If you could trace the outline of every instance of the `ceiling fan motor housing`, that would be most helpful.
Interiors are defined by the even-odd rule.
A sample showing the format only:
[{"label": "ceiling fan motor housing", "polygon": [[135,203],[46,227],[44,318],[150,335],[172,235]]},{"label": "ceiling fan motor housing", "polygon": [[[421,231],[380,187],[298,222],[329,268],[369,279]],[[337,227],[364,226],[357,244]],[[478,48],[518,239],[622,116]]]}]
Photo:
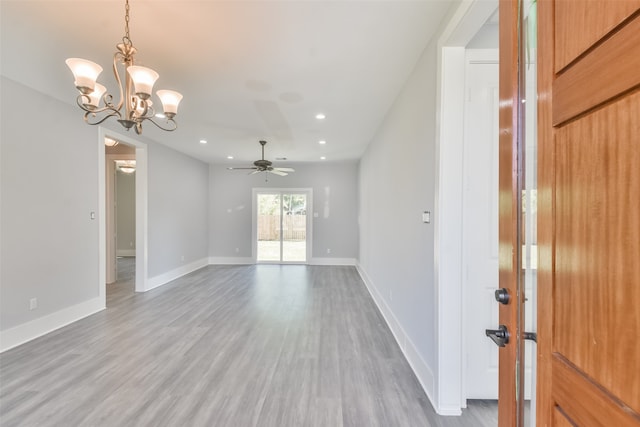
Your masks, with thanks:
[{"label": "ceiling fan motor housing", "polygon": [[264,160],[256,160],[254,163],[255,166],[261,169],[265,169],[271,166],[273,162],[266,160],[262,159]]}]

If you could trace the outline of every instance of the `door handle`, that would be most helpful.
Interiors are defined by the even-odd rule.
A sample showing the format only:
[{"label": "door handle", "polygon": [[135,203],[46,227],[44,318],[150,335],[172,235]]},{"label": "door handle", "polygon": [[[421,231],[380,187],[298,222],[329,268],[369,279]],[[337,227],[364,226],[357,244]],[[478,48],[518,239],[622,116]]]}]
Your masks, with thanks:
[{"label": "door handle", "polygon": [[509,343],[509,339],[510,335],[506,326],[504,325],[499,325],[499,329],[496,330],[488,329],[485,330],[486,336],[490,337],[494,342],[494,343],[500,347],[504,347],[505,345]]}]

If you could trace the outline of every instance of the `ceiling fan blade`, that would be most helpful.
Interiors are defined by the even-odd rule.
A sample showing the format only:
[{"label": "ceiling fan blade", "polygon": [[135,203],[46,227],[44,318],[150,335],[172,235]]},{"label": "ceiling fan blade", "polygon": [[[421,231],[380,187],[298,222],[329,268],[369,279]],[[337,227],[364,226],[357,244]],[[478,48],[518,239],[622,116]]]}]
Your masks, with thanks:
[{"label": "ceiling fan blade", "polygon": [[276,168],[272,167],[272,162],[264,159],[264,148],[266,144],[266,141],[262,140],[259,142],[261,146],[262,150],[262,159],[254,161],[254,167],[227,167],[228,170],[251,170],[250,175],[256,174],[262,172],[267,172],[272,173],[276,175],[283,176],[287,176],[289,172],[295,172],[294,168]]}]

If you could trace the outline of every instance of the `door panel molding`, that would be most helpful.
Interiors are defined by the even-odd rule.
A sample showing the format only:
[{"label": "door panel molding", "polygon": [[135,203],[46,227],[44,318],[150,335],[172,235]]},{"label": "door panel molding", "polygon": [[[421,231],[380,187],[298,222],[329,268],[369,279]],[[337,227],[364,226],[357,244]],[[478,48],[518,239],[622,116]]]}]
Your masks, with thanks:
[{"label": "door panel molding", "polygon": [[[555,67],[552,71],[559,72],[603,38],[620,23],[637,11],[638,5],[636,0],[627,0],[623,1],[562,1],[554,3],[555,25],[548,28],[556,34]],[[590,31],[575,31],[576,27],[582,29],[587,27]]]},{"label": "door panel molding", "polygon": [[[640,16],[636,16],[630,23],[599,45],[582,60],[569,68],[553,82],[553,121],[554,125],[567,121],[579,114],[597,107],[634,87],[640,85],[640,45],[634,41],[633,34],[640,33]],[[591,88],[586,93],[584,88]]]},{"label": "door panel molding", "polygon": [[[574,424],[585,426],[592,425],[596,422],[603,426],[633,426],[640,422],[639,414],[594,381],[579,373],[579,369],[560,354],[554,353],[552,363],[552,381],[555,385],[553,389],[553,399],[557,404],[567,412],[571,413],[571,420]],[[582,390],[580,398],[576,400],[576,390]]]}]

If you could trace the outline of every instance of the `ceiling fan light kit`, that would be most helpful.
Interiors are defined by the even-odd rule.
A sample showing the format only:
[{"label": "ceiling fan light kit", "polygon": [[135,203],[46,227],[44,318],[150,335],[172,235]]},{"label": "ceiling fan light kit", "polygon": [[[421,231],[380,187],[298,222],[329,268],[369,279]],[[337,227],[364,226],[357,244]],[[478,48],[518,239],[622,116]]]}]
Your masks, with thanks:
[{"label": "ceiling fan light kit", "polygon": [[[80,93],[77,98],[77,104],[85,112],[84,117],[85,122],[91,125],[97,125],[112,117],[117,117],[117,121],[128,130],[134,128],[137,134],[142,134],[142,122],[149,121],[164,131],[172,131],[177,128],[177,124],[174,120],[182,95],[176,91],[168,90],[160,90],[156,92],[163,106],[164,114],[156,115],[151,98],[154,84],[160,75],[150,68],[134,65],[134,57],[138,50],[133,45],[129,35],[129,1],[125,0],[125,35],[119,44],[113,58],[113,72],[120,91],[120,100],[114,105],[113,96],[106,92],[106,88],[97,82],[97,78],[102,71],[102,67],[94,62],[79,58],[68,58],[66,63],[73,73],[76,87]],[[123,85],[118,68],[119,64],[125,67],[125,80]],[[166,119],[164,123],[154,120],[155,117]]]},{"label": "ceiling fan light kit", "polygon": [[240,167],[242,168],[234,167],[228,167],[227,170],[251,170],[250,175],[256,174],[262,172],[275,174],[281,176],[287,176],[288,173],[295,172],[295,169],[291,168],[287,168],[273,167],[271,161],[265,160],[264,155],[264,148],[268,141],[261,140],[259,142],[262,148],[262,158],[253,162],[254,166],[252,167]]}]

